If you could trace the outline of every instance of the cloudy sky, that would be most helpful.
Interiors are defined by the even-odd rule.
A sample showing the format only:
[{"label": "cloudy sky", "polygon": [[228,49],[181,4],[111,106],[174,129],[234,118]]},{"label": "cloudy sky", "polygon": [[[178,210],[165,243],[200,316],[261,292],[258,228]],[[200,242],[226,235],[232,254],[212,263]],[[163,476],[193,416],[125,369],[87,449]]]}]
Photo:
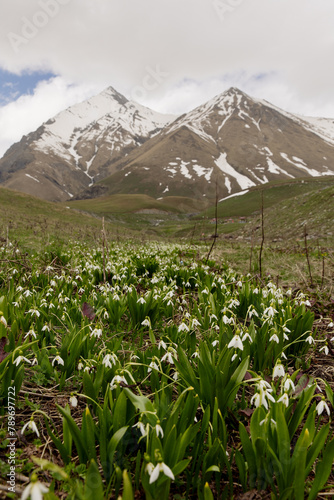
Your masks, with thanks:
[{"label": "cloudy sky", "polygon": [[334,44],[334,0],[7,0],[0,3],[0,155],[24,134],[36,129],[41,123],[70,105],[83,100],[111,85],[121,93],[158,111],[180,114],[193,108],[234,85],[255,97],[264,98],[288,111],[306,115],[334,117],[334,68],[333,64]]}]

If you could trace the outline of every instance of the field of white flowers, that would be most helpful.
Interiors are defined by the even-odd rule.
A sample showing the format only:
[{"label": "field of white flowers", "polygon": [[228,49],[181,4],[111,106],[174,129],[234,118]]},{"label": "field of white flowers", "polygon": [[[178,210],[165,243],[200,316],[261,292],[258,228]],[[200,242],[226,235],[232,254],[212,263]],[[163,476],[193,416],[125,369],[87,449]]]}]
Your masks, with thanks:
[{"label": "field of white flowers", "polygon": [[0,250],[0,327],[1,473],[3,498],[86,499],[211,499],[242,498],[317,499],[319,492],[333,491],[334,476],[332,470],[334,447],[332,420],[333,392],[329,383],[310,374],[310,360],[316,351],[331,356],[330,342],[317,334],[310,302],[303,293],[278,288],[274,283],[239,274],[224,265],[198,260],[196,248],[152,244],[141,246],[129,243],[93,250],[81,244],[71,244],[66,251],[53,246],[28,258],[18,248],[8,245]]}]

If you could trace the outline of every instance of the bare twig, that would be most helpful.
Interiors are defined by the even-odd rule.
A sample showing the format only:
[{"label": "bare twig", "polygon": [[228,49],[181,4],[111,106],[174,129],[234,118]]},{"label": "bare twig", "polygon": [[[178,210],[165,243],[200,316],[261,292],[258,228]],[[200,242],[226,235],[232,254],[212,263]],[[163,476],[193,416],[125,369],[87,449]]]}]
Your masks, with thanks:
[{"label": "bare twig", "polygon": [[313,285],[313,281],[311,269],[309,257],[309,254],[307,242],[307,230],[306,225],[305,223],[304,230],[304,234],[305,250],[307,262],[310,279],[310,283],[312,287]]},{"label": "bare twig", "polygon": [[259,258],[259,272],[261,279],[262,277],[262,256],[264,241],[265,236],[264,235],[264,197],[263,190],[261,190],[261,228],[262,236],[260,249]]},{"label": "bare twig", "polygon": [[206,265],[208,261],[211,253],[215,244],[216,240],[218,237],[218,183],[216,179],[216,191],[215,210],[215,233],[213,236],[213,241],[210,249],[207,256],[206,263]]}]

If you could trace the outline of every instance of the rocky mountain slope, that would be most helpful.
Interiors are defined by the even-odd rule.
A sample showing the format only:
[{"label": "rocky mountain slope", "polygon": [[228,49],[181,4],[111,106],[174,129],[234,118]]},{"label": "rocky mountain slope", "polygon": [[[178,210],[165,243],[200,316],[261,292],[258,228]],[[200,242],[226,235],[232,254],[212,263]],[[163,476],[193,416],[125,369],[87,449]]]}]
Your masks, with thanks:
[{"label": "rocky mountain slope", "polygon": [[110,87],[99,95],[66,110],[44,124],[36,131],[22,138],[21,142],[11,147],[0,162],[0,181],[4,186],[55,201],[73,198],[87,198],[112,194],[144,194],[160,200],[171,195],[201,200],[214,200],[217,191],[220,199],[269,181],[334,174],[334,120],[315,118],[309,119],[288,113],[265,101],[252,98],[234,87],[173,121],[173,117],[162,115],[130,101]]},{"label": "rocky mountain slope", "polygon": [[100,94],[83,102],[70,107],[45,123],[34,132],[22,138],[20,142],[12,146],[0,161],[0,181],[4,186],[31,194],[48,200],[59,201],[69,199],[99,179],[105,177],[113,172],[112,164],[115,160],[126,155],[162,129],[174,117],[160,114],[136,103],[130,101],[110,87]]},{"label": "rocky mountain slope", "polygon": [[[311,176],[334,175],[334,128],[333,121],[324,119],[307,119],[290,114],[264,101],[251,98],[239,90],[232,88],[227,91],[179,118],[164,128],[159,134],[131,153],[127,158],[119,160],[115,165],[117,172],[101,183],[108,194],[123,193],[144,193],[156,197],[165,197],[171,195],[181,195],[196,198],[203,197],[215,198],[216,182],[220,199],[269,181]],[[88,196],[94,195],[92,190]]]}]

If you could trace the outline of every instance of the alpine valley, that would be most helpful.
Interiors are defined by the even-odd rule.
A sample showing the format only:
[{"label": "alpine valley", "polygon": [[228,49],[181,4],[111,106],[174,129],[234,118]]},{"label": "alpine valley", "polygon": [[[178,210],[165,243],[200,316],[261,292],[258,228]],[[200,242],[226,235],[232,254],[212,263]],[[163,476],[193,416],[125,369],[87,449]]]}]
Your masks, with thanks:
[{"label": "alpine valley", "polygon": [[334,120],[322,118],[307,118],[288,113],[263,100],[253,98],[235,88],[231,88],[190,112],[178,117],[160,114],[129,100],[110,87],[100,94],[63,111],[9,148],[0,161],[0,184],[4,187],[24,192],[49,201],[60,201],[104,197],[114,195],[144,195],[162,203],[180,203],[185,200],[192,201],[192,207],[215,203],[216,192],[221,199],[245,193],[253,187],[272,181],[281,181],[301,178],[334,175]]}]

